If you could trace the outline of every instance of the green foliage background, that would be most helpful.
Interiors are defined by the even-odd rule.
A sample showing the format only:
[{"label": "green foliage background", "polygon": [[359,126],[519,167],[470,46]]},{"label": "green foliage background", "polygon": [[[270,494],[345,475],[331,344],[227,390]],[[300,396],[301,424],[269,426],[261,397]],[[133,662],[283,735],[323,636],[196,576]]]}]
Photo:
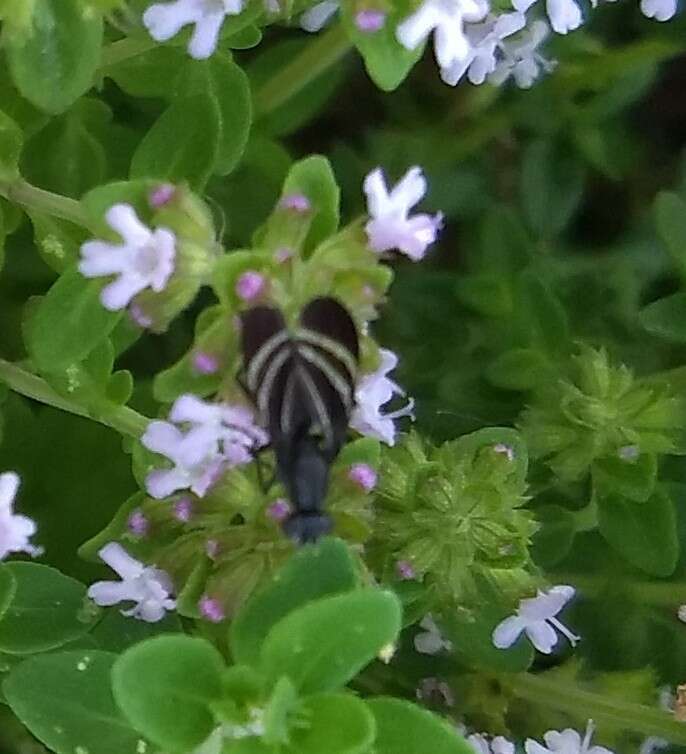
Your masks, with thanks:
[{"label": "green foliage background", "polygon": [[[264,28],[258,10],[230,21],[220,52],[207,63],[191,61],[179,45],[154,46],[138,30],[127,38],[113,25],[75,12],[96,3],[36,1],[40,13],[57,13],[65,68],[36,69],[39,52],[22,41],[18,9],[5,0],[0,88],[0,471],[14,469],[22,476],[21,511],[37,519],[46,563],[63,573],[38,572],[25,591],[72,594],[80,607],[84,584],[105,576],[104,568],[77,555],[78,548],[103,530],[138,487],[131,469],[131,438],[141,429],[123,403],[152,418],[178,393],[199,315],[218,303],[208,289],[180,293],[177,310],[161,313],[161,333],[138,338],[124,319],[105,312],[73,268],[80,244],[94,232],[119,189],[92,190],[119,181],[154,178],[186,183],[206,200],[212,217],[197,220],[196,243],[211,220],[224,249],[246,249],[278,199],[291,165],[313,153],[327,156],[340,189],[342,226],[364,213],[362,179],[377,164],[397,179],[412,163],[423,166],[431,187],[425,205],[445,212],[445,230],[422,264],[397,260],[393,287],[372,330],[377,342],[401,355],[397,380],[417,401],[418,448],[384,452],[382,466],[410,470],[424,463],[449,478],[459,457],[484,487],[499,471],[478,469],[478,451],[459,444],[433,447],[484,428],[517,427],[530,457],[525,479],[497,481],[495,494],[521,496],[539,528],[527,553],[529,530],[523,517],[512,529],[524,543],[521,562],[508,566],[510,598],[534,569],[538,580],[573,584],[581,593],[567,620],[583,638],[570,661],[564,653],[535,661],[522,645],[502,656],[483,639],[506,610],[478,579],[465,585],[438,561],[426,565],[429,598],[399,592],[408,626],[455,599],[454,586],[486,596],[476,626],[446,608],[441,627],[457,648],[454,657],[429,659],[412,652],[412,628],[402,634],[397,659],[387,668],[377,662],[352,685],[362,695],[412,699],[420,679],[435,675],[449,679],[470,728],[522,738],[596,718],[603,743],[621,754],[637,751],[642,735],[671,733],[676,753],[686,734],[657,709],[658,688],[686,682],[686,627],[675,615],[686,599],[686,467],[684,457],[686,381],[686,16],[656,25],[627,3],[600,6],[584,29],[550,44],[559,68],[529,90],[441,85],[428,52],[392,92],[414,60],[379,57],[355,36],[347,4],[341,22],[318,38],[278,26]],[[197,746],[225,711],[216,707],[225,662],[207,640],[227,652],[227,639],[206,626],[193,631],[204,638],[149,638],[141,627],[123,626],[116,614],[49,617],[57,637],[17,627],[11,606],[0,625],[0,676],[9,675],[21,655],[32,653],[2,691],[13,706],[0,705],[0,752],[44,751],[16,717],[57,752],[67,749],[31,717],[46,699],[26,698],[26,689],[44,686],[48,699],[58,698],[84,651],[91,655],[94,689],[115,665],[114,700],[95,710],[122,736],[88,754],[133,751],[143,733],[156,746],[182,752]],[[293,622],[254,641],[250,609],[232,624],[231,652],[246,674],[230,682],[234,700],[267,677],[274,720],[285,720],[298,693],[324,721],[331,705],[349,705],[339,751],[368,751],[376,725],[378,754],[393,754],[399,731],[428,729],[438,753],[446,730],[401,701],[385,698],[365,704],[340,690],[398,632],[396,602],[376,606],[382,592],[361,585],[348,562],[337,583],[276,616]],[[207,666],[207,691],[183,737],[168,737],[190,707],[172,705],[146,729],[149,693],[136,674],[146,661],[156,667],[187,651],[193,669]],[[287,648],[296,634],[314,646],[306,602],[317,597],[318,621],[350,609],[366,627],[380,630],[368,646],[343,638],[310,677],[298,678]],[[370,559],[378,576],[419,539],[405,510],[382,484],[375,504],[389,538],[372,538]],[[306,242],[311,247],[336,230],[335,188],[321,179],[321,213]],[[638,462],[627,468],[614,452],[625,445],[638,448]],[[133,644],[151,656],[115,663],[115,656]],[[335,652],[345,655],[341,677],[325,677]],[[21,587],[22,564],[11,564],[13,589]],[[301,754],[322,750],[315,739],[299,743]],[[75,201],[56,205],[34,187]],[[83,393],[69,390],[75,364]],[[377,88],[344,30],[365,56]],[[134,727],[121,733],[120,707]],[[281,745],[279,724],[273,723],[271,745]],[[299,167],[289,180],[307,180],[311,174]],[[198,393],[211,394],[218,385],[198,383]],[[176,617],[163,631],[179,632]]]}]

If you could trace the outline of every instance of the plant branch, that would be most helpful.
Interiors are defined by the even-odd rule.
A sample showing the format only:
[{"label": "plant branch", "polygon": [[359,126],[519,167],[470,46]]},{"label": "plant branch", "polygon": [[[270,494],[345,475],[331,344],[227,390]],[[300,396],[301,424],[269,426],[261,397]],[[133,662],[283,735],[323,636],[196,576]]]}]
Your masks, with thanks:
[{"label": "plant branch", "polygon": [[88,219],[79,202],[73,199],[41,189],[30,184],[21,178],[8,182],[0,182],[0,195],[12,202],[21,205],[24,209],[36,211],[67,220],[79,226],[88,228]]},{"label": "plant branch", "polygon": [[96,421],[114,429],[123,435],[137,438],[144,432],[149,420],[131,408],[113,403],[105,403],[96,410],[92,410],[74,401],[59,394],[43,379],[10,362],[0,359],[0,381],[6,384],[13,391],[47,405],[69,413]]},{"label": "plant branch", "polygon": [[526,673],[503,679],[503,683],[517,696],[528,701],[582,718],[591,719],[601,725],[605,724],[621,730],[630,730],[645,736],[658,736],[676,744],[686,744],[686,724],[676,720],[672,714],[657,708],[628,702],[583,690],[574,684],[529,673]]},{"label": "plant branch", "polygon": [[296,95],[306,86],[343,58],[353,48],[341,24],[337,24],[324,33],[317,36],[290,62],[265,83],[255,94],[255,109],[258,117],[267,115]]}]

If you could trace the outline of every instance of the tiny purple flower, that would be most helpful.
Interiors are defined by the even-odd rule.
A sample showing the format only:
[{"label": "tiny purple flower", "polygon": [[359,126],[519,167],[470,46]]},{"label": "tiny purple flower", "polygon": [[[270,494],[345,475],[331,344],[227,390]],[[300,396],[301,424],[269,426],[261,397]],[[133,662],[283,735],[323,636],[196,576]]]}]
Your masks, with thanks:
[{"label": "tiny purple flower", "polygon": [[368,33],[373,33],[380,30],[385,24],[386,18],[386,14],[382,11],[375,9],[363,9],[358,12],[355,17],[355,25],[360,31]]},{"label": "tiny purple flower", "polygon": [[277,522],[282,522],[289,516],[291,509],[289,502],[283,498],[277,498],[267,509],[266,513],[269,518]]},{"label": "tiny purple flower", "polygon": [[207,620],[214,623],[220,623],[226,618],[225,613],[221,604],[217,599],[204,595],[199,601],[198,605],[201,615]]},{"label": "tiny purple flower", "polygon": [[416,578],[416,572],[412,565],[409,561],[405,560],[398,560],[395,566],[396,572],[400,579],[405,580],[412,580]]},{"label": "tiny purple flower", "polygon": [[216,558],[219,552],[219,544],[217,540],[213,539],[206,540],[205,549],[206,553],[209,558],[213,560]]},{"label": "tiny purple flower", "polygon": [[514,450],[509,445],[502,443],[498,443],[493,446],[494,452],[505,455],[510,462],[514,461],[515,457]]},{"label": "tiny purple flower", "polygon": [[148,196],[148,200],[151,207],[155,209],[159,209],[169,203],[173,199],[176,192],[176,187],[171,184],[164,183],[151,190]]},{"label": "tiny purple flower", "polygon": [[193,503],[191,499],[187,497],[181,497],[174,505],[173,512],[175,519],[185,524],[191,519],[193,512]]},{"label": "tiny purple flower", "polygon": [[293,251],[291,248],[283,246],[276,249],[274,253],[274,259],[277,263],[282,264],[289,260],[293,255]]},{"label": "tiny purple flower", "polygon": [[291,210],[298,213],[303,213],[308,212],[311,208],[311,204],[308,198],[302,194],[288,194],[281,199],[280,204],[280,208]]},{"label": "tiny purple flower", "polygon": [[137,537],[142,537],[146,536],[149,530],[149,522],[142,510],[136,508],[130,515],[127,522],[128,530]]},{"label": "tiny purple flower", "polygon": [[265,277],[261,274],[252,270],[248,270],[240,275],[236,283],[235,288],[236,293],[243,301],[248,302],[252,301],[258,297],[264,292],[266,285]]},{"label": "tiny purple flower", "polygon": [[372,491],[376,485],[378,477],[376,472],[369,464],[359,463],[351,466],[348,474],[348,478],[360,487],[366,492]]},{"label": "tiny purple flower", "polygon": [[205,375],[210,375],[216,373],[219,368],[219,363],[216,357],[206,352],[199,351],[195,353],[192,359],[192,365],[195,372]]}]

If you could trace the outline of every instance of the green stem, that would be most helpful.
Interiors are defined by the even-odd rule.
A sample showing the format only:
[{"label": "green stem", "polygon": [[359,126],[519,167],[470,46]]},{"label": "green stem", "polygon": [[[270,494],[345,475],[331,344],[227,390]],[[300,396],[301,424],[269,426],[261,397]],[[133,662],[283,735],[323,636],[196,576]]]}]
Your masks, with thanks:
[{"label": "green stem", "polygon": [[610,589],[614,592],[621,591],[634,601],[640,604],[663,608],[669,608],[675,612],[679,606],[686,603],[686,585],[681,583],[626,580],[619,582],[611,577],[587,576],[561,572],[556,572],[548,574],[557,583],[570,583],[585,595],[596,596]]},{"label": "green stem", "polygon": [[78,416],[91,419],[110,427],[122,434],[137,438],[144,432],[149,420],[144,416],[130,408],[112,403],[99,406],[97,410],[91,410],[70,399],[64,397],[58,393],[43,379],[10,362],[0,359],[0,381],[6,384],[13,391],[42,403]]},{"label": "green stem", "polygon": [[154,48],[157,44],[151,37],[127,37],[103,47],[101,58],[100,69],[104,69],[149,51]]},{"label": "green stem", "polygon": [[255,94],[255,108],[259,117],[267,115],[296,95],[306,86],[340,60],[353,48],[341,24],[337,24],[324,33],[317,36],[290,62],[265,83]]},{"label": "green stem", "polygon": [[66,220],[83,227],[88,227],[88,219],[79,202],[73,199],[41,189],[19,178],[10,182],[0,182],[0,195],[30,211],[36,211]]},{"label": "green stem", "polygon": [[592,719],[601,726],[605,724],[622,730],[629,730],[645,736],[657,736],[668,740],[676,744],[686,744],[686,724],[676,720],[672,714],[657,708],[623,701],[595,693],[583,690],[571,683],[538,675],[527,673],[514,676],[503,681],[515,695],[530,702],[537,704],[584,719]]}]

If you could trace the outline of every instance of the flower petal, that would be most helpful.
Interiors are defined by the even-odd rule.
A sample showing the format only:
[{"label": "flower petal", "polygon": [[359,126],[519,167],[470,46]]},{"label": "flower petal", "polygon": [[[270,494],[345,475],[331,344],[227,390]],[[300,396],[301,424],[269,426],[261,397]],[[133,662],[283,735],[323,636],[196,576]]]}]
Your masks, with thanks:
[{"label": "flower petal", "polygon": [[526,628],[526,624],[519,616],[515,615],[505,619],[494,628],[492,635],[492,641],[495,647],[500,649],[504,649],[508,648],[514,644],[522,632]]}]

